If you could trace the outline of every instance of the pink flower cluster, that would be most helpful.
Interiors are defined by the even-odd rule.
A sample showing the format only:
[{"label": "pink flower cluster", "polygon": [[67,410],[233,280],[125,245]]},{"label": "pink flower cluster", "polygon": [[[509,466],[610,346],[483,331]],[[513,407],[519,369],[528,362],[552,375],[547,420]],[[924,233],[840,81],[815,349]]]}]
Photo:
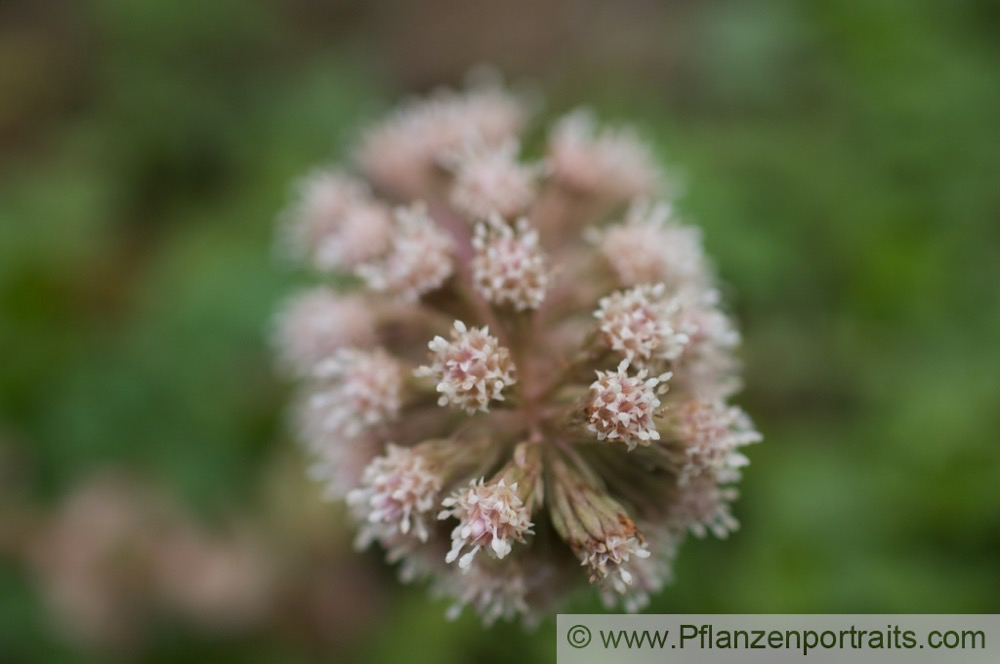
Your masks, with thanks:
[{"label": "pink flower cluster", "polygon": [[602,127],[589,111],[574,111],[556,122],[540,154],[523,155],[521,136],[530,119],[525,103],[497,84],[414,99],[361,133],[349,165],[307,176],[281,224],[282,245],[327,283],[292,296],[277,317],[276,344],[281,365],[301,382],[297,431],[330,498],[345,499],[359,525],[358,546],[380,545],[405,581],[427,579],[433,592],[454,600],[450,616],[469,606],[487,622],[518,617],[530,622],[555,609],[577,584],[591,582],[608,604],[639,611],[670,579],[673,558],[687,533],[725,536],[738,526],[730,508],[742,467],[749,463],[741,448],[760,439],[747,415],[729,400],[740,386],[736,328],[723,308],[698,230],[681,220],[652,148],[627,127]]}]

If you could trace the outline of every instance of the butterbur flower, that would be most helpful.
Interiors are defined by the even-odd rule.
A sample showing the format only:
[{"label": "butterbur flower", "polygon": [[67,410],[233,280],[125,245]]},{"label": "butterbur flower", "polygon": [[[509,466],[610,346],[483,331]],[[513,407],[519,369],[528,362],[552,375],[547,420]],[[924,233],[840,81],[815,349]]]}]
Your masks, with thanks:
[{"label": "butterbur flower", "polygon": [[346,210],[340,220],[339,226],[333,231],[321,237],[313,253],[313,261],[317,269],[330,272],[351,272],[363,264],[384,254],[389,247],[393,237],[390,211],[386,206],[372,201],[359,200]]},{"label": "butterbur flower", "polygon": [[738,476],[726,474],[719,475],[702,474],[681,486],[677,499],[675,518],[678,525],[683,524],[699,538],[711,533],[722,540],[739,528],[739,523],[731,513],[731,504],[739,495],[737,489],[722,482],[735,480]]},{"label": "butterbur flower", "polygon": [[539,235],[526,218],[519,219],[513,228],[494,214],[488,222],[477,224],[472,243],[476,253],[471,262],[474,286],[485,299],[493,304],[511,306],[518,310],[535,309],[539,308],[546,294],[549,280],[547,264],[540,245]]},{"label": "butterbur flower", "polygon": [[317,172],[304,179],[298,186],[297,199],[282,219],[281,239],[282,249],[287,255],[305,262],[317,270],[331,272],[350,272],[362,263],[382,254],[386,249],[391,236],[391,218],[388,207],[373,198],[366,184],[341,171],[327,170]]},{"label": "butterbur flower", "polygon": [[517,482],[507,486],[502,478],[495,483],[485,484],[481,477],[478,484],[472,481],[467,489],[457,491],[451,496],[443,500],[442,504],[446,509],[441,512],[439,518],[457,517],[461,520],[452,533],[453,546],[445,560],[452,563],[467,546],[471,549],[459,559],[459,567],[468,568],[479,549],[486,547],[499,559],[510,553],[513,540],[523,541],[523,535],[530,532],[531,524],[528,511],[519,495]]},{"label": "butterbur flower", "polygon": [[307,472],[310,479],[323,485],[323,497],[327,500],[337,500],[344,499],[348,493],[359,486],[362,481],[366,467],[381,451],[381,444],[368,433],[346,440],[343,432],[323,426],[322,414],[307,405],[299,409],[299,426],[297,432],[300,438],[308,448],[311,459]]},{"label": "butterbur flower", "polygon": [[[511,552],[513,541],[524,542],[524,535],[532,533],[530,518],[534,494],[538,485],[540,466],[536,457],[528,463],[522,456],[528,453],[538,456],[537,445],[514,456],[521,457],[488,483],[482,478],[470,482],[469,486],[456,491],[441,503],[445,508],[439,515],[439,519],[458,518],[460,523],[451,531],[452,547],[444,560],[449,563],[458,559],[459,567],[468,569],[480,548],[486,548],[497,558],[503,558]],[[469,551],[459,558],[459,554],[467,547]]]},{"label": "butterbur flower", "polygon": [[358,525],[358,547],[379,546],[405,582],[425,581],[433,593],[451,598],[451,617],[466,607],[479,613],[485,624],[518,618],[531,625],[558,607],[577,585],[591,583],[607,606],[638,611],[671,580],[673,562],[687,534],[726,536],[737,527],[733,506],[748,444],[761,438],[744,412],[729,401],[739,385],[738,330],[723,308],[699,230],[681,221],[675,200],[663,200],[664,178],[648,144],[629,128],[602,128],[591,113],[574,113],[557,123],[540,166],[522,161],[518,147],[528,114],[518,98],[495,84],[415,99],[362,133],[352,168],[366,179],[341,174],[302,200],[298,255],[322,277],[335,271],[346,294],[317,289],[293,298],[280,317],[277,353],[303,382],[297,413],[298,434],[312,458],[310,472],[332,498],[345,498]]},{"label": "butterbur flower", "polygon": [[297,197],[282,219],[281,238],[282,249],[293,258],[308,262],[313,261],[317,250],[325,240],[338,234],[348,213],[358,205],[370,199],[370,192],[364,182],[346,173],[335,170],[318,170],[298,182],[296,190]]},{"label": "butterbur flower", "polygon": [[719,308],[720,296],[717,290],[693,286],[683,289],[679,294],[681,324],[688,333],[689,340],[677,361],[680,370],[678,383],[683,383],[686,391],[704,400],[725,400],[740,389],[739,363],[734,353],[742,339],[731,319]]},{"label": "butterbur flower", "polygon": [[417,203],[408,208],[398,208],[395,212],[396,225],[394,234],[389,242],[389,252],[377,261],[360,266],[357,272],[372,290],[387,292],[408,301],[415,301],[422,295],[440,287],[452,273],[452,241],[449,235],[437,227],[427,213],[423,203]]},{"label": "butterbur flower", "polygon": [[399,552],[428,541],[431,527],[438,517],[437,511],[442,502],[442,487],[479,468],[488,454],[481,449],[481,441],[473,440],[442,439],[425,441],[411,447],[403,447],[387,442],[385,453],[371,459],[361,472],[357,487],[346,493],[346,500],[361,525],[356,543],[359,549],[367,548],[372,542],[378,541],[388,550]]},{"label": "butterbur flower", "polygon": [[419,367],[414,374],[419,377],[433,377],[437,382],[436,389],[441,395],[437,403],[442,406],[453,405],[464,410],[471,415],[477,411],[488,412],[490,402],[504,400],[503,390],[516,382],[509,350],[499,344],[498,340],[489,333],[488,327],[470,329],[461,321],[454,321],[450,342],[439,336],[428,344],[431,351],[432,364]]},{"label": "butterbur flower", "polygon": [[405,536],[411,533],[418,539],[425,542],[429,537],[426,514],[435,508],[442,483],[438,470],[418,448],[402,448],[389,443],[385,455],[375,458],[365,469],[361,478],[362,486],[347,494],[347,501],[355,507],[360,520],[363,524],[359,539],[363,548],[372,539],[391,537],[398,533]]},{"label": "butterbur flower", "polygon": [[349,435],[356,435],[363,431],[394,420],[399,412],[402,377],[400,364],[383,350],[379,349],[370,352],[353,349],[342,349],[333,356],[319,363],[314,372],[316,387],[311,394],[310,406],[321,413],[321,427],[330,430],[340,430]]},{"label": "butterbur flower", "polygon": [[384,120],[370,126],[363,134],[356,150],[356,160],[361,171],[376,185],[400,197],[413,199],[425,194],[438,184],[443,168],[453,156],[475,144],[483,146],[499,146],[519,135],[527,115],[520,100],[488,80],[463,93],[442,90],[425,99],[411,101],[402,105]]},{"label": "butterbur flower", "polygon": [[531,608],[528,603],[529,581],[525,576],[521,565],[508,560],[500,564],[484,562],[480,559],[468,566],[459,573],[445,577],[437,586],[438,593],[454,597],[455,601],[448,609],[447,617],[452,620],[458,618],[464,606],[470,606],[482,616],[484,624],[491,625],[499,619],[510,620],[520,616],[531,615]]},{"label": "butterbur flower", "polygon": [[601,602],[610,610],[620,603],[627,612],[633,613],[643,609],[649,604],[651,595],[659,592],[673,579],[672,566],[680,537],[669,528],[658,524],[647,526],[637,526],[638,530],[643,533],[647,549],[656,551],[657,555],[641,556],[630,556],[620,564],[630,582],[625,583],[620,574],[601,588]]},{"label": "butterbur flower", "polygon": [[495,214],[505,218],[510,218],[525,211],[535,197],[535,180],[539,172],[538,168],[517,162],[517,155],[519,147],[516,141],[510,140],[498,146],[491,147],[477,142],[455,156],[451,168],[455,174],[450,200],[455,209],[463,213],[470,219],[483,219]]},{"label": "butterbur flower", "polygon": [[317,365],[343,348],[362,348],[371,344],[375,333],[375,316],[363,297],[355,295],[340,295],[327,287],[318,287],[301,292],[287,301],[278,314],[276,332],[281,366],[291,372],[300,375],[308,375]]},{"label": "butterbur flower", "polygon": [[761,440],[760,434],[754,430],[748,416],[740,408],[727,405],[719,401],[703,401],[694,399],[677,407],[675,414],[674,432],[683,448],[686,457],[679,479],[682,486],[692,477],[708,472],[718,472],[728,468],[734,470],[749,464],[749,459],[738,449]]},{"label": "butterbur flower", "polygon": [[626,201],[635,198],[655,195],[664,185],[664,176],[647,145],[630,129],[622,127],[601,128],[593,114],[583,109],[578,109],[560,120],[551,132],[547,159],[554,181],[580,195]]},{"label": "butterbur flower", "polygon": [[664,283],[675,294],[686,288],[694,288],[708,281],[710,270],[703,254],[699,229],[681,224],[674,216],[673,206],[665,203],[652,204],[645,199],[633,201],[624,220],[610,225],[604,230],[600,240],[600,250],[620,281],[628,285]]},{"label": "butterbur flower", "polygon": [[590,582],[608,583],[620,593],[634,580],[629,566],[636,559],[645,559],[651,555],[641,534],[621,504],[601,490],[598,484],[561,461],[553,462],[553,522],[556,530],[580,559],[583,566],[588,569]]},{"label": "butterbur flower", "polygon": [[642,362],[657,358],[667,360],[677,359],[690,338],[684,330],[693,330],[691,325],[684,326],[679,315],[680,305],[677,300],[666,298],[666,285],[659,283],[655,285],[641,285],[628,290],[616,292],[599,300],[599,308],[594,315],[598,320],[603,341],[612,349],[624,355],[629,361]]},{"label": "butterbur flower", "polygon": [[631,376],[628,371],[630,362],[624,359],[614,371],[597,371],[597,379],[590,387],[591,394],[586,407],[588,421],[587,429],[600,440],[620,441],[626,444],[629,450],[640,444],[647,445],[661,437],[654,421],[661,403],[659,396],[666,391],[670,372],[647,378],[647,370],[643,369]]}]

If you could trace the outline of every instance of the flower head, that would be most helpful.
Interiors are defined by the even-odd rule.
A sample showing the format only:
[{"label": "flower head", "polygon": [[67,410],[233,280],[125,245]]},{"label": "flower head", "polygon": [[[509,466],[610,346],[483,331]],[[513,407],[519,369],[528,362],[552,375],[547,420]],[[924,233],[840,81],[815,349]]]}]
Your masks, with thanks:
[{"label": "flower head", "polygon": [[317,365],[314,374],[316,384],[311,394],[310,406],[322,414],[322,427],[328,430],[341,432],[348,437],[355,436],[364,430],[395,420],[400,408],[400,392],[402,384],[402,373],[398,362],[382,349],[369,352],[352,349],[344,349]]},{"label": "flower head", "polygon": [[680,305],[676,300],[666,298],[666,285],[659,283],[654,285],[641,285],[625,291],[616,292],[600,300],[598,309],[594,315],[598,319],[602,341],[613,350],[622,354],[631,362],[644,362],[653,359],[672,360],[677,358],[683,350],[689,339],[678,317]]},{"label": "flower head", "polygon": [[493,216],[488,223],[477,224],[472,242],[476,253],[471,263],[474,287],[490,302],[499,305],[512,305],[516,310],[536,309],[540,306],[545,296],[549,281],[545,258],[540,246],[538,232],[531,227],[527,219],[520,218],[513,229],[497,217]]},{"label": "flower head", "polygon": [[282,249],[295,258],[310,261],[320,245],[324,240],[339,233],[343,225],[344,219],[356,206],[370,200],[370,191],[365,183],[343,172],[335,170],[320,170],[304,178],[298,183],[296,201],[286,213],[281,228]]},{"label": "flower head", "polygon": [[598,378],[590,387],[590,397],[587,403],[586,412],[588,420],[587,429],[600,439],[624,442],[630,451],[640,444],[647,445],[661,437],[653,420],[661,404],[659,395],[666,391],[666,382],[670,377],[669,372],[649,379],[647,370],[643,369],[632,375],[628,374],[629,360],[623,360],[615,371],[597,371]]},{"label": "flower head", "polygon": [[455,321],[450,342],[439,336],[429,343],[432,363],[418,368],[415,375],[431,377],[437,381],[436,390],[440,393],[439,406],[453,405],[471,414],[477,411],[487,412],[490,401],[504,401],[503,390],[515,383],[513,363],[508,349],[500,345],[498,340],[490,334],[487,327],[469,328],[461,321]]},{"label": "flower head", "polygon": [[471,144],[453,158],[454,181],[452,185],[451,200],[454,207],[472,220],[483,219],[495,214],[508,219],[524,212],[535,197],[535,181],[538,172],[537,168],[517,162],[518,142],[509,140],[493,148],[478,142]]},{"label": "flower head", "polygon": [[688,529],[698,537],[703,537],[710,532],[721,540],[739,528],[739,523],[731,513],[731,504],[738,496],[738,490],[731,486],[720,484],[720,479],[725,480],[727,476],[718,477],[710,472],[695,477],[680,487],[672,517],[677,527]]},{"label": "flower head", "polygon": [[351,272],[364,263],[382,255],[389,247],[393,237],[391,218],[388,208],[380,203],[368,200],[360,200],[355,202],[344,211],[335,230],[321,237],[316,243],[313,259],[314,264],[317,269],[330,272]]},{"label": "flower head", "polygon": [[338,350],[348,347],[363,347],[371,344],[375,333],[375,317],[365,298],[355,295],[340,295],[327,287],[317,287],[302,292],[287,301],[277,317],[277,337],[276,342],[282,365],[298,375],[308,375],[317,364],[331,356]]},{"label": "flower head", "polygon": [[621,504],[603,491],[594,479],[560,461],[554,461],[553,466],[553,524],[558,533],[563,537],[588,571],[590,581],[622,593],[633,583],[633,577],[630,568],[637,560],[650,557],[650,553],[644,539]]},{"label": "flower head", "polygon": [[399,208],[395,211],[396,227],[388,252],[380,260],[361,266],[357,271],[372,290],[393,293],[404,300],[415,301],[422,295],[440,287],[452,273],[452,239],[435,225],[422,204],[415,204],[408,208]]},{"label": "flower head", "polygon": [[625,128],[611,128],[599,129],[594,115],[586,110],[577,110],[563,118],[556,126],[551,135],[547,159],[554,180],[576,192],[624,201],[637,197],[655,195],[662,187],[663,174],[646,145],[630,130]]},{"label": "flower head", "polygon": [[340,432],[329,429],[321,419],[317,410],[307,406],[300,409],[298,435],[307,444],[310,461],[307,471],[308,478],[321,485],[323,498],[330,501],[343,499],[360,485],[365,468],[381,452],[382,446],[376,438],[368,433],[347,437]]},{"label": "flower head", "polygon": [[443,166],[449,158],[469,144],[477,141],[487,146],[497,146],[517,136],[526,118],[526,112],[522,101],[495,85],[484,85],[462,93],[445,90],[425,99],[413,100],[401,107],[382,122],[372,126],[363,134],[356,153],[356,159],[362,171],[377,185],[404,198],[414,198],[433,188]]},{"label": "flower head", "polygon": [[528,615],[531,610],[527,600],[529,589],[529,582],[521,565],[514,563],[500,565],[477,559],[460,572],[445,576],[436,589],[441,594],[453,596],[456,602],[448,608],[447,617],[452,620],[457,619],[464,606],[470,606],[481,615],[485,625],[490,626],[499,619],[511,620],[520,615]]},{"label": "flower head", "polygon": [[705,400],[724,400],[740,389],[739,366],[735,353],[741,342],[741,337],[732,320],[720,307],[720,296],[717,290],[693,287],[681,290],[678,296],[681,306],[681,323],[689,333],[689,341],[677,362],[677,382],[684,385],[687,390]]},{"label": "flower head", "polygon": [[354,506],[359,519],[364,525],[359,536],[359,544],[364,548],[373,539],[387,539],[397,534],[406,535],[411,534],[423,542],[429,538],[428,523],[429,514],[436,506],[439,493],[442,487],[442,477],[431,464],[430,460],[417,449],[399,447],[390,443],[385,454],[374,459],[363,471],[361,487],[349,493],[346,500]]},{"label": "flower head", "polygon": [[644,544],[649,555],[635,555],[629,554],[627,558],[620,555],[619,574],[606,577],[607,582],[602,585],[601,599],[603,604],[610,610],[619,604],[629,613],[634,613],[646,607],[650,600],[650,595],[661,591],[666,584],[673,579],[672,565],[681,537],[668,528],[656,525],[651,525],[642,529],[644,533]]},{"label": "flower head", "polygon": [[693,477],[706,472],[716,472],[725,469],[737,469],[749,464],[749,460],[738,450],[742,447],[761,440],[761,436],[754,428],[748,416],[740,408],[727,405],[720,401],[703,401],[695,399],[683,404],[676,410],[674,432],[682,446],[686,457],[679,480],[683,485]]},{"label": "flower head", "polygon": [[[459,522],[452,532],[452,547],[445,559],[447,563],[458,559],[459,566],[464,569],[470,566],[477,552],[484,547],[497,558],[502,558],[511,552],[512,541],[524,541],[524,535],[531,532],[530,511],[522,499],[523,487],[519,490],[518,483],[506,484],[504,478],[486,484],[482,478],[477,482],[472,480],[468,487],[457,491],[441,502],[445,508],[439,515],[439,519],[458,518]],[[460,554],[467,546],[470,550],[459,558]]]},{"label": "flower head", "polygon": [[603,539],[590,541],[585,553],[582,563],[591,570],[591,581],[608,577],[609,569],[616,571],[620,582],[626,586],[630,585],[633,580],[631,573],[628,569],[628,563],[634,558],[642,559],[648,558],[650,554],[644,543],[634,535],[624,534],[612,534]]},{"label": "flower head", "polygon": [[639,200],[632,204],[624,222],[610,226],[603,234],[600,241],[600,250],[622,284],[631,285],[664,282],[676,291],[680,285],[694,285],[707,282],[709,269],[704,259],[699,229],[683,225],[672,219],[673,208],[666,204],[653,204]]}]

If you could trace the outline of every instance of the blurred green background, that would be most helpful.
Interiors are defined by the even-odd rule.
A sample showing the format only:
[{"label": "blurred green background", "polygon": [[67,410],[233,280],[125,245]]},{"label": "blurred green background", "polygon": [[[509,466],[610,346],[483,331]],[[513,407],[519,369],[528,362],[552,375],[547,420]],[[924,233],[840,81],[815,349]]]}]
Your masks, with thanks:
[{"label": "blurred green background", "polygon": [[[754,448],[736,512],[744,528],[727,542],[690,540],[680,553],[676,582],[650,608],[658,612],[1000,612],[1000,116],[1000,6],[987,0],[746,1],[538,0],[409,2],[402,0],[148,0],[2,0],[0,18],[0,662],[128,661],[299,662],[481,662],[554,660],[554,622],[530,634],[507,624],[485,631],[471,614],[448,624],[442,603],[397,583],[376,552],[355,556],[337,508],[321,505],[283,421],[289,387],[274,375],[266,337],[272,310],[300,278],[275,264],[272,225],[297,175],[345,151],[354,128],[404,95],[458,82],[469,67],[486,61],[544,91],[543,120],[584,102],[607,118],[634,122],[689,183],[681,208],[702,227],[745,335],[746,389],[740,399],[766,438]],[[30,557],[34,540],[77,485],[110,467],[166,494],[207,531],[233,517],[253,522],[283,579],[266,616],[241,629],[217,630],[153,610],[122,644],[75,638],[53,618]],[[584,597],[572,608],[588,612],[599,605]]]}]

